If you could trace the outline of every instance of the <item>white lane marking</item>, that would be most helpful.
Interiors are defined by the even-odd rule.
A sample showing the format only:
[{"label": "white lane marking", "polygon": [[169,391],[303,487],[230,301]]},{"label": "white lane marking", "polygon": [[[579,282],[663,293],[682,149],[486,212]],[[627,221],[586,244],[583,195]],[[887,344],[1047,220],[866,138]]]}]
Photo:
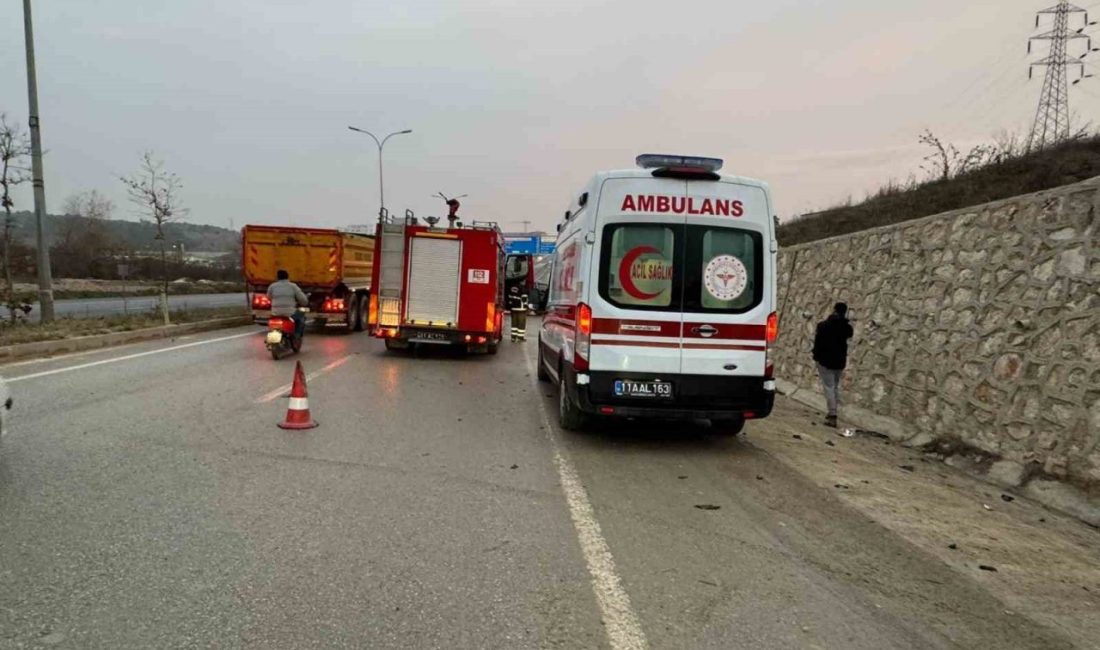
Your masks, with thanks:
[{"label": "white lane marking", "polygon": [[[254,403],[266,403],[287,395],[293,385],[288,383],[256,399]],[[344,364],[351,358],[349,354],[312,373],[307,374],[305,378],[307,382],[312,380]]]},{"label": "white lane marking", "polygon": [[154,355],[202,345],[206,345],[249,336],[256,336],[256,332],[250,332],[200,341],[117,357],[66,367],[5,379],[9,383],[13,383],[73,371]]},{"label": "white lane marking", "polygon": [[[643,650],[648,647],[648,643],[629,598],[616,571],[614,560],[579,475],[560,444],[555,423],[552,422],[543,399],[538,397],[543,425],[550,441],[555,463],[577,535],[587,566],[610,645],[615,650]],[[525,344],[524,352],[530,376],[538,396],[541,389],[529,350]]]}]

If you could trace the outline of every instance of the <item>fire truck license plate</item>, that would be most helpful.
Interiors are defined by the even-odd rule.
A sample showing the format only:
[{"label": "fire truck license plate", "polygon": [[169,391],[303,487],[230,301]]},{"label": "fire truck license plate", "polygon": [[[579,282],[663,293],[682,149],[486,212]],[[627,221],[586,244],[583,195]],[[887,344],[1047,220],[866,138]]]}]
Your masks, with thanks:
[{"label": "fire truck license plate", "polygon": [[420,332],[410,339],[410,341],[424,343],[449,343],[450,341],[448,334],[440,332]]},{"label": "fire truck license plate", "polygon": [[671,398],[673,395],[672,386],[671,382],[656,381],[646,381],[616,380],[614,384],[614,391],[616,396],[624,397],[643,398]]}]

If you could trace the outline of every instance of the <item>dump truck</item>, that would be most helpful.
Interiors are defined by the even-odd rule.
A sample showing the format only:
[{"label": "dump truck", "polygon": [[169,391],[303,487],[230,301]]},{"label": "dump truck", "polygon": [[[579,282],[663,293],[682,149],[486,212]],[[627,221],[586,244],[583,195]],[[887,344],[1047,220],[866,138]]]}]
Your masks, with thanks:
[{"label": "dump truck", "polygon": [[503,237],[496,224],[475,222],[467,226],[452,223],[450,227],[435,227],[433,218],[426,226],[412,219],[378,225],[379,250],[374,263],[374,284],[379,290],[371,295],[368,319],[372,336],[384,339],[388,350],[406,349],[413,345],[443,345],[458,346],[472,352],[496,353],[501,337],[504,307],[504,260]]},{"label": "dump truck", "polygon": [[364,313],[370,297],[375,245],[374,237],[328,229],[247,225],[242,230],[242,266],[254,322],[264,324],[270,316],[270,302],[266,294],[268,286],[275,281],[278,269],[287,270],[292,282],[298,285],[309,298],[310,317],[321,326],[338,326],[350,331],[362,331],[364,327]]}]

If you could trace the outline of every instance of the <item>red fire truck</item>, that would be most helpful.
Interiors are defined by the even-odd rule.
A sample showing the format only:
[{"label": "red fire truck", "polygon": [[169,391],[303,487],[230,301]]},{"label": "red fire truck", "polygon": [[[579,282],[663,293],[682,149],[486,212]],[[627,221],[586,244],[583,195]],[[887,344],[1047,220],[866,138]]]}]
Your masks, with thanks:
[{"label": "red fire truck", "polygon": [[372,292],[368,312],[368,325],[372,336],[384,339],[387,349],[398,350],[421,344],[462,346],[468,350],[495,354],[501,338],[504,303],[504,239],[496,224],[473,222],[468,227],[451,220],[451,227],[436,227],[432,218],[426,226],[410,216],[402,222],[378,225],[372,280],[377,290]]}]

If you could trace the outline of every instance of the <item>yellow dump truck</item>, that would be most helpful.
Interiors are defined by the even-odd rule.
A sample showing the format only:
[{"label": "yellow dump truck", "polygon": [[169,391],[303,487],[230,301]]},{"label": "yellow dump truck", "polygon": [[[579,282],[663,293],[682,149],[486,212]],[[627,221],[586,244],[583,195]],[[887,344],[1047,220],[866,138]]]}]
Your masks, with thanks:
[{"label": "yellow dump truck", "polygon": [[254,322],[265,323],[270,316],[270,303],[266,295],[267,286],[276,281],[277,270],[283,269],[289,273],[291,281],[300,286],[310,299],[310,316],[323,325],[340,325],[351,331],[362,331],[364,324],[364,313],[369,301],[375,242],[372,236],[342,232],[338,230],[249,225],[242,229],[242,268],[250,298]]}]

